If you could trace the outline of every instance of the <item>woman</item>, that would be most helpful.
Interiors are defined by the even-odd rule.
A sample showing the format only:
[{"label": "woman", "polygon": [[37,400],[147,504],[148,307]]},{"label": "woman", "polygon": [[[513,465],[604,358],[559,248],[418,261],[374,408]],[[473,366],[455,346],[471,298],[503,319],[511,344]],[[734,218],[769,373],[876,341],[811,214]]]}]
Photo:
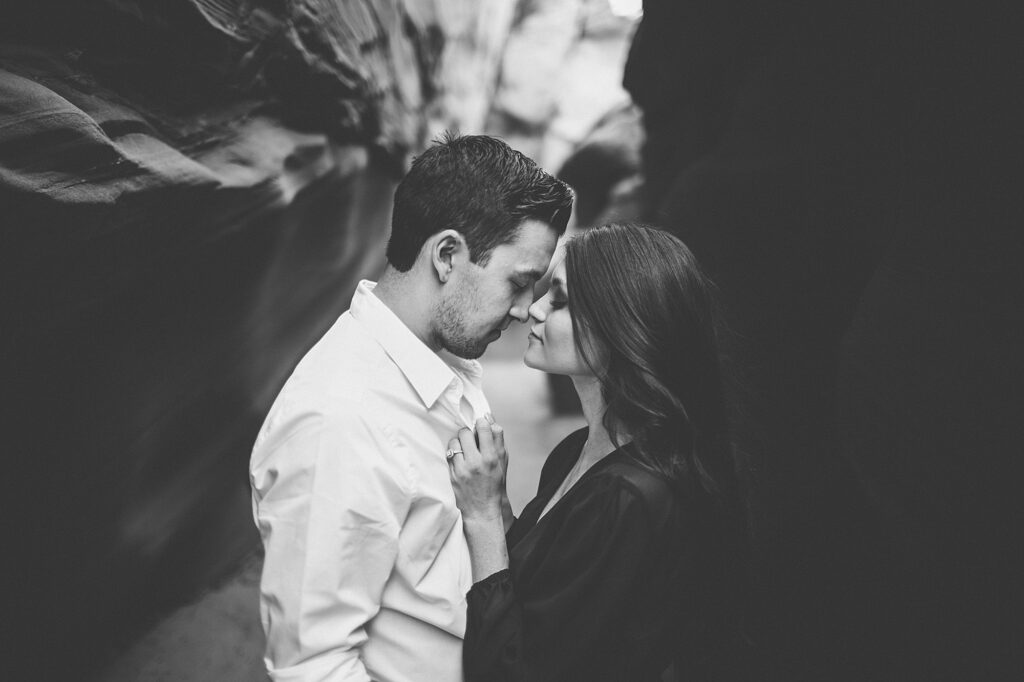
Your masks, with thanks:
[{"label": "woman", "polygon": [[731,658],[742,585],[741,523],[718,350],[711,288],[688,249],[670,234],[645,226],[615,224],[585,232],[566,244],[565,259],[554,268],[550,291],[530,308],[533,325],[524,361],[529,367],[572,377],[588,426],[570,435],[551,452],[544,466],[537,495],[506,532],[503,516],[505,453],[501,428],[480,421],[476,434],[465,428],[449,444],[450,471],[471,555],[474,585],[469,593],[464,658],[467,681],[518,680],[659,680],[671,661],[682,680],[725,675],[720,666]]}]

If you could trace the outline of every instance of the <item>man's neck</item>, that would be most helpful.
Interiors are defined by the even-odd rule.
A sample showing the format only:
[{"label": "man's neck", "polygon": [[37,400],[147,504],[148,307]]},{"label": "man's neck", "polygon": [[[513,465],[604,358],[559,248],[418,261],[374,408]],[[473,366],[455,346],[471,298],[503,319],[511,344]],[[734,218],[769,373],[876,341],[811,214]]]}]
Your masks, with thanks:
[{"label": "man's neck", "polygon": [[375,287],[372,293],[393,312],[404,325],[432,351],[438,352],[441,348],[431,336],[431,318],[433,303],[429,296],[429,289],[416,282],[413,272],[404,273],[388,266]]}]

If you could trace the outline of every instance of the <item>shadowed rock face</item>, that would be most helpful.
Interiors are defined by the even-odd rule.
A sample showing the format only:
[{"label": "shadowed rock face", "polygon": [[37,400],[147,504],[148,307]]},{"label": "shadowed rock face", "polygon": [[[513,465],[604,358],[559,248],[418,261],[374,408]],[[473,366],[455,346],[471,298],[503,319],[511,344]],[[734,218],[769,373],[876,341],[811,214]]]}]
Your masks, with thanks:
[{"label": "shadowed rock face", "polygon": [[929,14],[877,3],[650,2],[631,52],[625,83],[644,112],[647,216],[687,241],[718,284],[738,334],[732,356],[745,382],[737,439],[750,467],[755,567],[765,606],[759,639],[778,679],[973,679],[1010,669],[1013,656],[1002,627],[1021,556],[1005,556],[1006,540],[1022,517],[1020,498],[1005,481],[1020,481],[1021,420],[1009,420],[1007,403],[1019,412],[1024,375],[1020,297],[1021,201],[1005,169],[1018,154],[1020,105],[1007,95],[1015,39],[999,11],[952,5]]},{"label": "shadowed rock face", "polygon": [[3,11],[10,19],[0,31],[5,42],[63,46],[75,50],[75,61],[153,118],[178,117],[167,121],[168,132],[178,130],[183,118],[205,113],[218,104],[248,101],[249,108],[269,111],[291,127],[316,130],[343,141],[377,144],[399,157],[421,147],[424,105],[437,87],[438,64],[443,44],[443,30],[438,17],[416,4],[385,0],[339,3],[322,0],[231,2],[224,0],[176,0],[172,2],[114,0],[79,3],[58,0],[14,1]]},{"label": "shadowed rock face", "polygon": [[429,103],[441,86],[441,57],[448,29],[462,40],[463,55],[478,50],[496,61],[502,33],[485,34],[475,3],[448,3],[444,15],[430,2],[144,0],[11,0],[0,11],[0,298],[4,320],[0,341],[6,447],[4,498],[12,528],[6,554],[15,558],[11,645],[33,668],[27,679],[81,679],[142,626],[227,573],[259,543],[249,509],[247,467],[250,446],[273,397],[298,358],[347,306],[356,282],[381,270],[394,183],[410,156],[425,144]]},{"label": "shadowed rock face", "polygon": [[[13,446],[4,459],[12,472],[6,499],[18,513],[15,547],[27,546],[30,560],[15,567],[22,588],[14,598],[39,627],[27,629],[29,647],[59,640],[61,656],[40,659],[57,677],[102,663],[106,648],[132,635],[142,623],[221,577],[258,544],[249,511],[246,466],[251,442],[276,391],[298,357],[346,306],[357,279],[374,276],[380,267],[393,180],[367,160],[364,148],[332,148],[320,137],[314,146],[329,159],[318,174],[313,163],[299,164],[309,178],[283,173],[247,187],[174,186],[123,195],[109,206],[56,205],[37,198],[0,194],[5,219],[37,231],[20,245],[18,262],[5,267],[5,319],[14,321],[4,337],[4,390],[15,399],[7,414]],[[311,141],[305,135],[275,140],[263,131],[258,138],[278,146],[285,166]]]}]

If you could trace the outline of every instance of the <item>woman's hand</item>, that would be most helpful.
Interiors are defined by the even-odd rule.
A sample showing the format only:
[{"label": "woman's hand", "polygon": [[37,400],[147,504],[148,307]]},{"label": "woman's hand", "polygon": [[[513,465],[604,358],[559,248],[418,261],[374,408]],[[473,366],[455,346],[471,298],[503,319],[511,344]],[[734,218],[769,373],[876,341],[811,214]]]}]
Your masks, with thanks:
[{"label": "woman's hand", "polygon": [[447,454],[451,479],[458,507],[462,513],[463,527],[469,551],[474,583],[509,567],[505,534],[511,518],[511,510],[505,490],[505,475],[507,460],[502,429],[490,419],[481,419],[476,422],[476,433],[467,428],[460,430],[457,436],[449,441]]},{"label": "woman's hand", "polygon": [[448,459],[450,474],[457,504],[465,520],[486,520],[503,519],[510,512],[505,487],[507,456],[502,428],[487,419],[479,419],[476,423],[476,434],[468,428],[461,429],[457,436],[449,441],[448,451],[451,455]]}]

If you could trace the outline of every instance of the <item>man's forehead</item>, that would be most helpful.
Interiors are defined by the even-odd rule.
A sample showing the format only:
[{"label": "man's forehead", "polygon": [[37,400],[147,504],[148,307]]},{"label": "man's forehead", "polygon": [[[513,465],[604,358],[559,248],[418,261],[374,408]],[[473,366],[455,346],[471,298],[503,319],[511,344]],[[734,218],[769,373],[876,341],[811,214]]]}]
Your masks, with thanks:
[{"label": "man's forehead", "polygon": [[540,245],[533,248],[520,251],[509,260],[510,270],[517,276],[537,280],[542,278],[548,270],[552,259],[553,249]]},{"label": "man's forehead", "polygon": [[492,253],[492,262],[499,262],[512,272],[524,276],[530,276],[538,279],[544,275],[548,267],[557,242],[557,235],[551,226],[537,221],[526,221],[513,241],[496,247]]}]

